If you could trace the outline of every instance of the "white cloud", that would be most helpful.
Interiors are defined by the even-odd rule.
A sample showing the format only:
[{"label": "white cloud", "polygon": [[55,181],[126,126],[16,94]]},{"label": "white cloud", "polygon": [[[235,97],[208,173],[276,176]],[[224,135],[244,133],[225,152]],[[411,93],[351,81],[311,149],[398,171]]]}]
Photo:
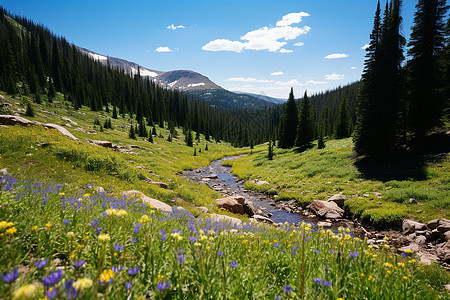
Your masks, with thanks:
[{"label": "white cloud", "polygon": [[[299,27],[288,26],[300,22],[303,16],[310,15],[303,12],[299,13],[289,14],[283,17],[283,20],[277,22],[277,26],[270,28],[267,26],[248,32],[239,38],[244,42],[238,41],[234,41],[226,39],[217,39],[209,42],[202,47],[203,50],[210,51],[229,51],[240,52],[245,49],[250,50],[267,50],[271,52],[290,53],[294,51],[292,50],[283,49],[289,40],[294,40],[300,36],[308,33],[311,29],[309,26]],[[300,42],[295,45],[299,46]]]},{"label": "white cloud", "polygon": [[295,13],[290,13],[282,17],[282,20],[278,21],[276,24],[276,26],[287,26],[301,22],[303,17],[308,16],[310,16],[311,15],[307,13],[302,11],[303,12]]},{"label": "white cloud", "polygon": [[344,75],[339,74],[335,73],[331,73],[333,74],[328,74],[324,75],[325,79],[328,80],[342,80],[344,79]]},{"label": "white cloud", "polygon": [[284,72],[280,71],[276,71],[278,72],[274,72],[270,73],[271,76],[275,76],[284,75]]},{"label": "white cloud", "polygon": [[371,46],[368,44],[366,44],[360,48],[363,50],[365,50]]},{"label": "white cloud", "polygon": [[303,46],[304,46],[304,43],[302,42],[298,42],[293,45],[295,46],[300,46],[298,47]]},{"label": "white cloud", "polygon": [[336,54],[331,54],[324,57],[326,59],[333,59],[344,58],[348,57],[348,55],[344,53],[334,53]]},{"label": "white cloud", "polygon": [[283,86],[303,86],[302,82],[301,84],[297,79],[291,79],[293,80],[285,81],[279,81],[275,82],[275,85],[281,86],[285,87]]},{"label": "white cloud", "polygon": [[156,52],[171,52],[174,50],[172,50],[168,47],[163,47],[161,46],[155,49]]},{"label": "white cloud", "polygon": [[325,84],[328,82],[324,82],[312,80],[309,80],[304,83],[307,85],[318,85]]},{"label": "white cloud", "polygon": [[172,24],[169,26],[165,28],[173,30],[180,29],[182,29],[187,28],[185,26],[181,25],[176,26],[173,24]]},{"label": "white cloud", "polygon": [[352,67],[349,69],[353,70],[358,69],[356,67]]},{"label": "white cloud", "polygon": [[245,44],[241,42],[237,41],[231,41],[227,39],[217,39],[212,41],[211,41],[203,46],[202,49],[208,51],[226,51],[241,52],[245,46]]},{"label": "white cloud", "polygon": [[252,78],[246,77],[248,78],[238,77],[232,77],[225,80],[226,81],[245,82],[255,82],[264,83],[268,83],[275,82],[272,80],[268,80]]}]

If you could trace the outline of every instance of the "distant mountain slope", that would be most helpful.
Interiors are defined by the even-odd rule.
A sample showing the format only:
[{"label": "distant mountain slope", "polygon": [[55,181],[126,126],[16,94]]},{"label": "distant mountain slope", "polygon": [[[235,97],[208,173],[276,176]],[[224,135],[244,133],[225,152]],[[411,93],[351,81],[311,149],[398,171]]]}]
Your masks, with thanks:
[{"label": "distant mountain slope", "polygon": [[241,94],[234,93],[224,89],[210,80],[209,78],[199,73],[189,70],[177,70],[165,72],[146,68],[133,62],[118,58],[106,56],[99,54],[84,48],[77,47],[84,53],[93,59],[101,62],[105,65],[109,63],[110,67],[123,69],[127,74],[136,74],[140,69],[140,75],[144,77],[149,77],[157,82],[161,85],[170,89],[176,89],[199,97],[207,101],[212,105],[219,108],[228,109],[242,109],[270,107],[279,102],[272,101],[274,98],[263,96],[254,97],[253,95]]},{"label": "distant mountain slope", "polygon": [[263,94],[256,94],[247,92],[233,91],[235,93],[241,95],[246,95],[254,97],[259,99],[277,104],[282,104],[286,102],[287,100],[288,99],[283,99],[271,97]]}]

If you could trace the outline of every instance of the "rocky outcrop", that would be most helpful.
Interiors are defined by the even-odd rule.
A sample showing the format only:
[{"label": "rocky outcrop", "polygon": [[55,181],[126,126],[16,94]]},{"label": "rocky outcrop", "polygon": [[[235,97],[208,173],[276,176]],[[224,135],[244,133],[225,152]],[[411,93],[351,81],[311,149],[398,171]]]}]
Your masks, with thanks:
[{"label": "rocky outcrop", "polygon": [[425,224],[410,220],[404,220],[402,224],[402,233],[405,235],[416,232],[416,231],[420,230],[424,230],[426,227],[426,225]]},{"label": "rocky outcrop", "polygon": [[31,121],[25,118],[19,116],[9,115],[0,115],[0,124],[7,125],[20,125],[25,126],[36,125],[40,125],[46,128],[50,128],[58,130],[62,135],[71,138],[72,140],[79,141],[76,137],[71,134],[68,130],[61,126],[55,124],[49,123],[42,123],[35,121]]},{"label": "rocky outcrop", "polygon": [[224,215],[214,214],[209,214],[208,217],[215,221],[220,222],[229,223],[234,226],[235,225],[241,225],[242,223],[243,222],[239,219],[232,217]]},{"label": "rocky outcrop", "polygon": [[258,222],[269,224],[273,225],[274,223],[274,221],[266,217],[260,215],[256,215],[256,214],[251,217],[251,218],[257,221]]},{"label": "rocky outcrop", "polygon": [[145,203],[149,205],[154,207],[154,208],[168,212],[172,212],[172,207],[165,203],[155,199],[149,197],[145,195],[141,192],[136,190],[130,190],[123,193],[127,196],[130,196],[134,197],[139,198]]},{"label": "rocky outcrop", "polygon": [[326,201],[329,202],[333,202],[337,204],[338,206],[342,208],[344,205],[345,199],[346,201],[346,196],[341,194],[335,194]]},{"label": "rocky outcrop", "polygon": [[328,219],[337,219],[342,218],[344,214],[344,210],[338,206],[335,202],[331,201],[331,202],[315,200],[311,202],[311,204],[307,207],[311,210],[318,216],[321,218]]},{"label": "rocky outcrop", "polygon": [[250,217],[251,217],[256,214],[256,210],[254,206],[252,201],[245,200],[244,205],[243,204],[244,213]]}]

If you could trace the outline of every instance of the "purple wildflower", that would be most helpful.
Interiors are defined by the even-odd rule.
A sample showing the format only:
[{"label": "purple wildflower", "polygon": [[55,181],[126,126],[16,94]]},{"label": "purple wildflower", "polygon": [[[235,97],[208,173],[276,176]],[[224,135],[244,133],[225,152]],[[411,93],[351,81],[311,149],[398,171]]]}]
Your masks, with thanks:
[{"label": "purple wildflower", "polygon": [[47,264],[48,260],[49,259],[43,259],[43,260],[35,262],[35,266],[39,269],[41,269]]},{"label": "purple wildflower", "polygon": [[238,261],[232,261],[230,264],[233,269],[235,269],[238,265]]},{"label": "purple wildflower", "polygon": [[292,290],[292,288],[288,283],[283,289],[285,292],[289,294]]},{"label": "purple wildflower", "polygon": [[97,227],[96,230],[96,234],[99,235],[101,233],[102,229],[102,227]]},{"label": "purple wildflower", "polygon": [[356,251],[354,252],[350,252],[350,256],[354,258],[358,257],[359,253]]},{"label": "purple wildflower", "polygon": [[61,270],[56,270],[58,271],[54,272],[47,276],[44,276],[42,283],[46,288],[51,287],[55,285],[61,280],[63,273],[63,271]]},{"label": "purple wildflower", "polygon": [[218,251],[217,254],[219,257],[223,255],[223,251]]},{"label": "purple wildflower", "polygon": [[130,240],[134,243],[135,243],[139,242],[139,238],[134,239]]},{"label": "purple wildflower", "polygon": [[66,225],[70,223],[70,220],[69,219],[65,219],[64,218],[63,223],[67,224]]},{"label": "purple wildflower", "polygon": [[85,261],[83,260],[79,260],[81,261],[77,261],[73,262],[73,266],[78,269],[78,268],[82,267],[85,263]]},{"label": "purple wildflower", "polygon": [[122,252],[123,250],[123,245],[120,245],[118,242],[117,244],[113,244],[113,248],[118,252]]},{"label": "purple wildflower", "polygon": [[165,281],[167,282],[161,282],[156,285],[156,289],[159,291],[162,291],[170,288],[170,284],[171,285],[169,281]]},{"label": "purple wildflower", "polygon": [[134,230],[133,228],[134,233],[138,233],[141,229],[142,225],[140,222],[137,222],[134,226]]},{"label": "purple wildflower", "polygon": [[318,254],[322,251],[320,250],[315,250],[315,253]]},{"label": "purple wildflower", "polygon": [[274,247],[277,248],[280,246],[278,243],[274,243]]},{"label": "purple wildflower", "polygon": [[275,293],[275,300],[281,300],[281,296],[277,296]]},{"label": "purple wildflower", "polygon": [[66,291],[66,295],[67,299],[74,299],[77,297],[77,293],[76,289],[72,285],[75,281],[71,279],[67,279],[64,284],[64,288]]},{"label": "purple wildflower", "polygon": [[96,227],[99,223],[98,219],[96,218],[95,220],[87,224],[93,227]]},{"label": "purple wildflower", "polygon": [[165,235],[166,233],[164,229],[161,229],[159,232],[160,235]]},{"label": "purple wildflower", "polygon": [[127,281],[126,286],[127,291],[128,291],[132,288],[132,284],[128,282]]},{"label": "purple wildflower", "polygon": [[324,279],[317,278],[313,278],[313,281],[318,285],[322,285],[326,287],[330,287],[332,282],[333,281],[327,281]]},{"label": "purple wildflower", "polygon": [[120,265],[116,267],[112,267],[112,271],[115,273],[119,273],[118,272],[123,270],[123,266],[120,266]]},{"label": "purple wildflower", "polygon": [[167,239],[167,235],[164,235],[160,237],[161,241],[163,241],[163,242]]},{"label": "purple wildflower", "polygon": [[402,255],[401,253],[402,257],[406,258],[408,256],[407,253],[403,252],[402,251]]},{"label": "purple wildflower", "polygon": [[129,275],[134,276],[139,272],[139,266],[136,266],[133,270],[133,268],[128,269],[127,271]]},{"label": "purple wildflower", "polygon": [[175,233],[182,234],[181,230],[175,229],[174,228],[173,233]]},{"label": "purple wildflower", "polygon": [[13,272],[9,273],[4,274],[6,275],[1,275],[3,281],[10,284],[15,281],[18,277],[19,275],[18,268],[15,268]]},{"label": "purple wildflower", "polygon": [[49,299],[54,299],[56,298],[57,290],[58,289],[54,288],[53,289],[46,291],[46,298]]},{"label": "purple wildflower", "polygon": [[197,241],[197,237],[189,237],[189,240],[194,243],[195,242]]},{"label": "purple wildflower", "polygon": [[185,255],[182,253],[178,255],[178,260],[177,258],[178,264],[182,264],[185,260]]}]

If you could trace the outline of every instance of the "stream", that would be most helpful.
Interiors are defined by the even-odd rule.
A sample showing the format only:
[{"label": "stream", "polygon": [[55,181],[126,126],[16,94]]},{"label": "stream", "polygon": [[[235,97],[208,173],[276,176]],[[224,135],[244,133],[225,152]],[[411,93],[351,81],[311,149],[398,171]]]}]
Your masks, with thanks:
[{"label": "stream", "polygon": [[231,172],[232,167],[226,167],[221,165],[222,162],[228,160],[233,160],[238,158],[241,156],[230,156],[212,162],[209,166],[184,172],[180,175],[191,181],[206,184],[211,188],[221,193],[224,197],[231,196],[241,196],[250,201],[252,201],[256,211],[260,211],[260,214],[268,217],[276,223],[283,223],[287,222],[291,224],[297,224],[303,222],[311,223],[310,221],[296,213],[290,213],[281,209],[276,206],[275,202],[271,196],[261,192],[257,191],[246,190],[244,186],[244,181],[235,176]]}]

